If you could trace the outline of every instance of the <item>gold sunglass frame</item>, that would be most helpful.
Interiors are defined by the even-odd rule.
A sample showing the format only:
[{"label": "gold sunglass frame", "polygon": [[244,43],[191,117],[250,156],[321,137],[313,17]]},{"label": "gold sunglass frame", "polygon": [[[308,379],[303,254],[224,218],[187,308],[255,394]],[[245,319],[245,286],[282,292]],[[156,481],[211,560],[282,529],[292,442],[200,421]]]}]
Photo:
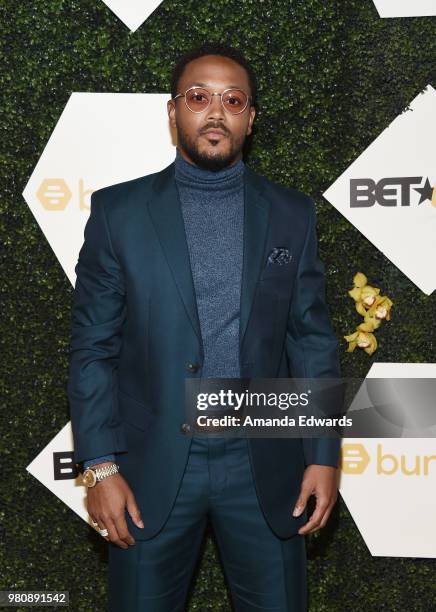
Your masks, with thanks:
[{"label": "gold sunglass frame", "polygon": [[[180,97],[184,97],[185,104],[189,111],[195,114],[199,114],[205,112],[209,107],[212,101],[212,97],[215,95],[219,95],[220,97],[221,104],[225,112],[229,113],[231,115],[236,115],[240,114],[245,111],[250,101],[251,104],[252,96],[247,94],[243,89],[234,87],[225,89],[223,92],[210,92],[207,88],[198,86],[192,86],[187,89],[184,93],[180,93],[173,97],[172,100],[175,100]],[[203,109],[199,111],[195,111],[190,108],[186,100],[186,96],[188,92],[195,89],[197,89],[206,91],[210,94],[210,98],[207,106]],[[237,112],[232,112],[225,107],[223,101],[223,95],[229,91],[239,91],[243,93],[247,98],[244,108]]]}]

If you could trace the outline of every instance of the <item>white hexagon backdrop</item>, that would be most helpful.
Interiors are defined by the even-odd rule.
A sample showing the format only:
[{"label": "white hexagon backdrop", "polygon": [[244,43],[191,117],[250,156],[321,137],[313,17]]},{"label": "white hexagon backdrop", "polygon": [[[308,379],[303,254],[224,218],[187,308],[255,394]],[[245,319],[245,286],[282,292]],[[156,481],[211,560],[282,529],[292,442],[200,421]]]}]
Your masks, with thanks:
[{"label": "white hexagon backdrop", "polygon": [[175,157],[174,135],[169,127],[166,103],[171,94],[77,93],[71,95],[23,192],[23,196],[71,283],[75,284],[75,268],[79,251],[83,241],[83,230],[89,215],[90,195],[96,189],[158,171],[170,163]]},{"label": "white hexagon backdrop", "polygon": [[425,90],[414,98],[407,109],[398,116],[366,149],[324,193],[324,197],[413,282],[429,296],[436,288],[436,275],[434,263],[436,259],[436,158],[434,146],[436,139],[436,90],[429,84]]},{"label": "white hexagon backdrop", "polygon": [[73,453],[73,438],[71,426],[71,422],[68,422],[37,456],[31,462],[25,469],[92,527],[91,521],[86,508],[86,492],[81,477],[77,472],[74,462]]},{"label": "white hexagon backdrop", "polygon": [[132,32],[137,30],[151,14],[162,2],[162,0],[102,0],[111,10]]},{"label": "white hexagon backdrop", "polygon": [[[436,513],[436,448],[435,438],[344,438],[342,442],[342,468],[339,490],[372,556],[436,558],[436,531],[433,526]],[[436,378],[436,364],[420,363],[391,363],[375,362],[368,373],[367,378]],[[413,413],[414,406],[409,403],[409,410]]]},{"label": "white hexagon backdrop", "polygon": [[436,16],[436,0],[374,0],[374,3],[380,16],[385,18],[400,17],[427,16]]}]

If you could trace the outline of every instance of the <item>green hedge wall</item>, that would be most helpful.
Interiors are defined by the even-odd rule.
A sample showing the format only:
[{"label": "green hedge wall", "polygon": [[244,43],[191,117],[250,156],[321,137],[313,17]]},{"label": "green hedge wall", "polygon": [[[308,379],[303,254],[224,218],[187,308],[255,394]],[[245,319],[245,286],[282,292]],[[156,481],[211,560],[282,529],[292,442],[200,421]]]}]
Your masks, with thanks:
[{"label": "green hedge wall", "polygon": [[[1,257],[1,359],[2,363],[0,427],[1,433],[0,537],[0,589],[69,589],[73,612],[103,611],[106,594],[106,543],[26,471],[25,467],[69,419],[66,388],[72,288],[21,195],[71,92],[168,92],[171,67],[180,53],[210,38],[241,46],[257,71],[260,87],[254,140],[247,163],[274,181],[304,190],[316,199],[321,258],[326,262],[328,300],[337,337],[351,332],[360,320],[347,293],[355,272],[361,270],[395,302],[392,320],[378,331],[379,349],[371,358],[363,352],[345,353],[345,340],[341,357],[344,376],[365,376],[373,361],[435,362],[434,331],[436,324],[436,292],[428,298],[323,198],[321,194],[428,83],[434,82],[436,59],[435,18],[380,19],[371,0],[240,0],[236,3],[166,0],[134,34],[99,0],[2,0],[0,27],[2,46],[1,88],[4,95],[1,134],[2,196],[0,201]],[[372,558],[344,503],[339,499],[327,528],[308,537],[310,612],[359,610],[424,611],[436,609],[435,559]],[[231,609],[213,541],[208,535],[189,610],[227,610]]]}]

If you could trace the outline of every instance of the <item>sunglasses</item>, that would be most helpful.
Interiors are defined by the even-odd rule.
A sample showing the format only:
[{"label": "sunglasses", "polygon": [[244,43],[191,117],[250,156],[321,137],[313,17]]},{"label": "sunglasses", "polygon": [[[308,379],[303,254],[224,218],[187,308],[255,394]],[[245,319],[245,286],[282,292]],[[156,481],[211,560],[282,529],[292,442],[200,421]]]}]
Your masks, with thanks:
[{"label": "sunglasses", "polygon": [[175,100],[180,97],[184,97],[187,108],[194,113],[202,113],[210,106],[213,95],[219,95],[224,110],[234,115],[242,113],[247,107],[249,100],[251,101],[252,97],[246,94],[242,89],[234,88],[227,89],[222,92],[211,92],[207,89],[202,87],[195,86],[188,88],[184,93],[180,93],[171,99]]}]

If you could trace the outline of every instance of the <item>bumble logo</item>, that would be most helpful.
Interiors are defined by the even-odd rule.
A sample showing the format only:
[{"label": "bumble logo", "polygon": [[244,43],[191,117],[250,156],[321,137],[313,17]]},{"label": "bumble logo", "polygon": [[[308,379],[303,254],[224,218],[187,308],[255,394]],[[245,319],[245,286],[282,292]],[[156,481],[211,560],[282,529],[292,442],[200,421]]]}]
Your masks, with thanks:
[{"label": "bumble logo", "polygon": [[[72,193],[64,179],[44,179],[41,184],[36,194],[38,199],[46,210],[53,211],[64,210],[71,199]],[[90,211],[90,206],[87,201],[87,197],[95,190],[91,189],[85,189],[83,178],[78,180],[78,202],[80,210]]]},{"label": "bumble logo", "polygon": [[348,443],[342,445],[341,452],[341,468],[344,473],[351,474],[360,474],[364,472],[370,460],[369,455],[363,445],[359,443],[354,444]]},{"label": "bumble logo", "polygon": [[405,454],[397,455],[393,453],[383,453],[381,444],[377,444],[377,475],[392,475],[400,473],[406,476],[429,476],[430,464],[432,461],[436,461],[436,455],[416,455],[412,458],[408,458]]},{"label": "bumble logo", "polygon": [[[434,461],[436,470],[436,455],[423,455],[417,454],[413,457],[407,456],[403,453],[398,455],[392,452],[384,452],[382,444],[378,443],[376,447],[376,456],[375,467],[377,475],[392,476],[390,475],[401,474],[407,476],[428,476],[430,473],[430,465]],[[370,461],[370,456],[364,446],[359,443],[353,444],[347,443],[342,445],[341,454],[341,468],[344,473],[349,474],[363,474]]]},{"label": "bumble logo", "polygon": [[38,199],[46,210],[64,210],[71,199],[71,192],[64,179],[50,178],[52,179],[44,179],[41,184],[36,194]]}]

